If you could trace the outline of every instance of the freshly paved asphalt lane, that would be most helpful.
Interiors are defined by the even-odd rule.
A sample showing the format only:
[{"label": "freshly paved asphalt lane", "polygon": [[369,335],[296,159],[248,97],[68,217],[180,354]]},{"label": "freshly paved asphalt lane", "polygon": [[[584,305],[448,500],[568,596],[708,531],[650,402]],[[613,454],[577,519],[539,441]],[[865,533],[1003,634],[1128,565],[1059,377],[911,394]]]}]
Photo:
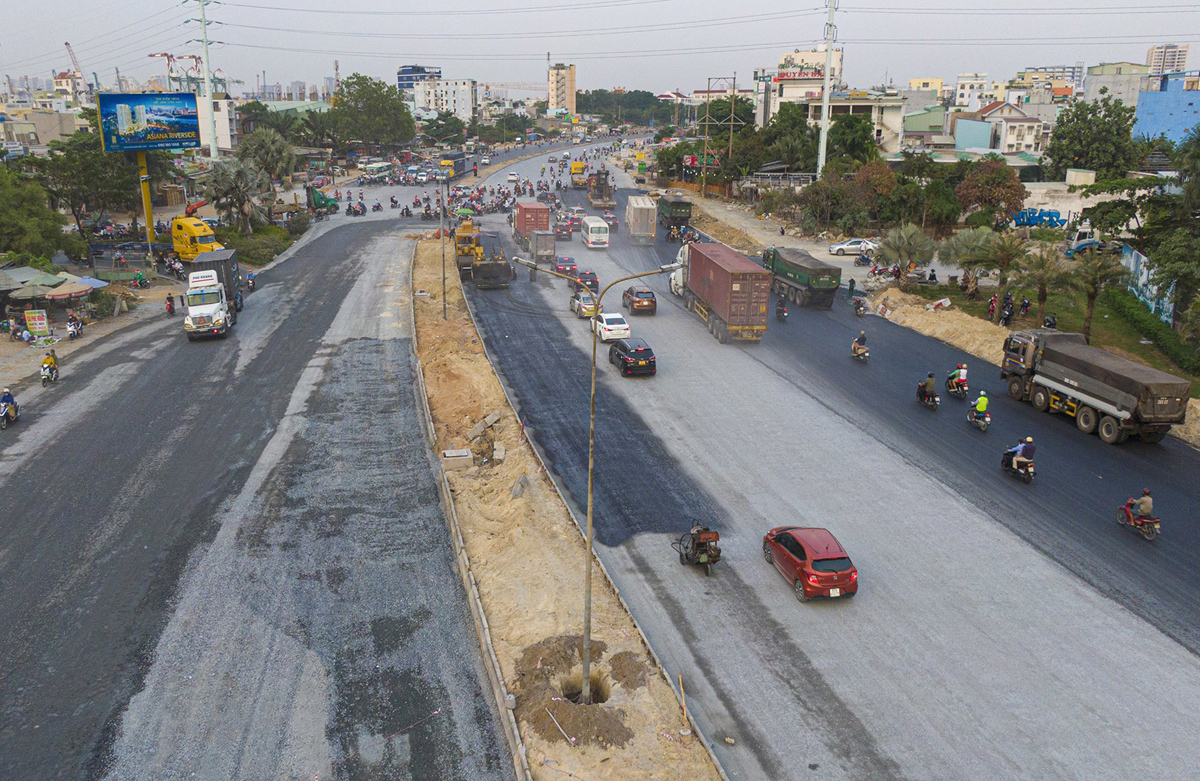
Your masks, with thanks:
[{"label": "freshly paved asphalt lane", "polygon": [[[917,379],[971,357],[875,317],[857,319],[843,296],[833,311],[798,311],[757,345],[720,345],[668,294],[665,278],[655,277],[659,315],[632,319],[633,331],[654,345],[661,369],[655,379],[618,379],[603,362],[597,399],[596,520],[600,554],[672,675],[683,671],[692,709],[733,777],[748,778],[1126,778],[1143,772],[1187,778],[1200,760],[1191,737],[1200,730],[1200,666],[1197,662],[1198,541],[1197,453],[1179,443],[1106,445],[1062,420],[1005,398],[1000,379],[976,360],[971,387],[994,394],[992,430],[982,434],[964,422],[965,404],[950,397],[932,414],[913,399]],[[569,501],[581,510],[586,484],[588,328],[568,313],[566,283],[543,276],[531,285],[523,269],[511,289],[471,293],[486,342]],[[758,551],[764,530],[787,522],[831,527],[848,547],[862,574],[863,591],[855,601],[798,605]],[[677,246],[631,247],[619,229],[609,251],[587,250],[577,239],[559,248],[606,281],[670,261]],[[727,557],[707,580],[679,566],[668,545],[695,517],[721,528]],[[1116,526],[1114,509],[1141,485],[1151,485],[1167,524],[1153,545]],[[1039,478],[1031,487],[999,473],[999,451],[1028,433],[1037,437]],[[849,342],[861,327],[868,330],[873,357],[867,366],[849,359]],[[513,167],[537,179],[539,160]],[[608,312],[619,307],[619,288],[606,298]],[[566,202],[586,205],[577,191],[568,191]]]},{"label": "freshly paved asphalt lane", "polygon": [[313,778],[493,779],[513,777],[445,527],[414,386],[407,307],[409,243],[394,220],[339,217],[322,224],[290,260],[263,273],[230,339],[188,343],[179,319],[162,318],[125,331],[67,363],[59,386],[23,393],[23,419],[0,438],[0,659],[0,777],[19,779]]}]

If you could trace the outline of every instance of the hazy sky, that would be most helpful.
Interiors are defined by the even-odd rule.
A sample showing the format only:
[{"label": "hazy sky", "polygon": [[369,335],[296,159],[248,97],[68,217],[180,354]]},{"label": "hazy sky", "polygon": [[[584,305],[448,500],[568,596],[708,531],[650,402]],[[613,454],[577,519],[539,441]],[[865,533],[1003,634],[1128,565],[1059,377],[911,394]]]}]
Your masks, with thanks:
[{"label": "hazy sky", "polygon": [[[252,91],[264,68],[268,83],[321,82],[339,59],[342,76],[356,71],[393,81],[398,64],[441,65],[445,77],[500,82],[544,82],[547,51],[552,61],[575,62],[579,89],[622,87],[655,90],[703,88],[707,77],[736,75],[748,86],[754,68],[774,67],[782,51],[809,48],[821,38],[826,12],[821,0],[801,0],[793,4],[755,0],[533,0],[441,2],[313,0],[227,0],[207,7],[210,29],[212,66],[241,81],[232,92]],[[1200,42],[1200,4],[1180,1],[1139,3],[1134,0],[1013,0],[1016,10],[976,0],[842,0],[837,11],[838,43],[845,47],[845,75],[850,85],[862,87],[919,76],[953,78],[959,72],[986,71],[992,79],[1007,78],[1023,66],[1125,60],[1144,62],[1148,46],[1160,42]],[[0,37],[0,72],[8,75],[45,74],[70,67],[62,41],[71,41],[89,81],[94,70],[106,86],[113,82],[115,68],[140,80],[164,71],[164,60],[149,58],[149,53],[198,54],[197,4],[148,0],[114,0],[65,11],[63,3],[20,4],[5,0],[9,7]],[[1191,58],[1191,68],[1200,68],[1200,45]]]}]

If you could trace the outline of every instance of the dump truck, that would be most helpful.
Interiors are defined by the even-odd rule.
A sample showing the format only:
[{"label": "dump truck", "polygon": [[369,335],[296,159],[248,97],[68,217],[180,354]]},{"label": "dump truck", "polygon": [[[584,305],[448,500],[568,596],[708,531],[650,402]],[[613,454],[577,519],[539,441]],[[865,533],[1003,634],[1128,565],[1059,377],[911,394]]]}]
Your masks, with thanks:
[{"label": "dump truck", "polygon": [[185,263],[188,269],[188,287],[185,297],[186,307],[184,319],[184,328],[189,340],[193,341],[202,336],[216,336],[224,338],[237,322],[237,314],[242,308],[242,282],[236,251],[227,249],[222,249],[204,253],[199,259]]},{"label": "dump truck", "polygon": [[527,252],[531,251],[531,243],[534,233],[540,231],[552,231],[550,220],[550,209],[547,204],[534,201],[518,201],[513,215],[512,228],[512,237],[515,243],[523,250]]},{"label": "dump truck", "polygon": [[572,189],[585,189],[587,185],[586,163],[579,161],[573,161],[570,166],[570,178]]},{"label": "dump truck", "polygon": [[198,218],[181,216],[173,218],[170,226],[174,251],[182,261],[193,261],[202,253],[225,249],[217,240],[212,228]]},{"label": "dump truck", "polygon": [[592,206],[598,208],[615,208],[616,204],[610,178],[610,174],[607,170],[601,169],[591,174],[587,179],[587,199]]},{"label": "dump truck", "polygon": [[706,323],[710,332],[723,344],[730,340],[759,341],[766,332],[772,274],[745,256],[723,244],[715,243],[692,243],[682,247],[676,259],[685,264],[671,274],[670,283],[672,293],[682,296],[686,307]]},{"label": "dump truck", "polygon": [[456,265],[461,280],[471,280],[475,265],[483,256],[483,249],[478,228],[470,219],[464,219],[455,230],[454,237],[455,257]]},{"label": "dump truck", "polygon": [[628,199],[625,218],[629,233],[631,243],[640,244],[653,244],[655,240],[656,226],[656,206],[653,199],[647,196],[632,196]]},{"label": "dump truck", "polygon": [[1087,434],[1097,433],[1104,442],[1117,445],[1134,434],[1144,442],[1159,442],[1170,430],[1171,426],[1184,424],[1191,388],[1190,382],[1149,366],[1130,361],[1089,345],[1083,335],[1042,329],[1012,332],[1005,341],[1000,376],[1008,382],[1009,397],[1030,402],[1036,410],[1062,413],[1074,418],[1078,429]]},{"label": "dump truck", "polygon": [[763,266],[773,274],[772,290],[802,307],[831,308],[840,283],[841,268],[817,259],[803,249],[770,247],[762,252]]},{"label": "dump truck", "polygon": [[690,224],[692,205],[687,199],[681,196],[667,194],[659,198],[657,211],[659,224],[667,228],[676,227],[682,229]]},{"label": "dump truck", "polygon": [[306,200],[308,208],[315,213],[323,213],[327,215],[332,215],[338,213],[339,209],[339,205],[337,201],[312,185],[306,186]]}]

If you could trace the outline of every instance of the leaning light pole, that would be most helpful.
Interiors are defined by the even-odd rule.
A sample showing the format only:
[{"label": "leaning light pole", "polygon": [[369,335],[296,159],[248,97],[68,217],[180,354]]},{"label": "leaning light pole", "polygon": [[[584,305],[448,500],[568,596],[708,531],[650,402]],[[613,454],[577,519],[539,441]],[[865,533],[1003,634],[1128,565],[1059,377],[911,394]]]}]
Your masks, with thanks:
[{"label": "leaning light pole", "polygon": [[[591,616],[592,608],[592,560],[594,533],[594,482],[595,408],[597,371],[596,366],[598,335],[596,320],[600,313],[603,296],[615,285],[639,278],[672,272],[682,267],[682,263],[671,263],[653,270],[623,277],[610,282],[597,296],[595,313],[592,318],[592,346],[589,409],[588,474],[585,536],[586,540],[584,595],[584,613],[582,639],[582,674],[580,704],[591,704],[590,677]],[[531,260],[514,257],[514,262],[536,270],[538,265]],[[573,277],[551,270],[546,270],[549,274],[573,281]]]}]

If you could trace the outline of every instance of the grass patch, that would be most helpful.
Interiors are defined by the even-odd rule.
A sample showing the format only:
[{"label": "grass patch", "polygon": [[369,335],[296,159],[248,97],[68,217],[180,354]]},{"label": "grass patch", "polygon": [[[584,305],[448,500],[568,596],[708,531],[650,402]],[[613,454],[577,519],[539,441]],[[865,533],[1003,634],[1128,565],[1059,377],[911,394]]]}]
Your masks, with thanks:
[{"label": "grass patch", "polygon": [[[1102,295],[1095,307],[1092,323],[1091,343],[1123,357],[1142,361],[1154,367],[1191,381],[1193,398],[1200,398],[1200,374],[1190,372],[1177,365],[1152,344],[1142,344],[1143,337],[1136,326],[1128,320]],[[981,287],[979,297],[974,301],[968,301],[965,294],[956,286],[944,284],[935,286],[919,285],[910,286],[909,292],[930,300],[949,298],[957,309],[985,320],[992,288]],[[1046,303],[1046,312],[1056,314],[1059,330],[1065,332],[1082,332],[1084,317],[1084,298],[1051,292]],[[1037,328],[1042,324],[1037,317],[1036,291],[1013,287],[1011,292],[1018,305],[1024,296],[1034,302],[1027,317],[1015,316],[1012,323],[1014,330]]]},{"label": "grass patch", "polygon": [[270,225],[255,227],[251,236],[246,237],[235,227],[228,226],[218,227],[215,231],[218,240],[224,247],[237,251],[240,262],[255,266],[265,265],[293,244],[297,237],[291,234],[286,228]]}]

